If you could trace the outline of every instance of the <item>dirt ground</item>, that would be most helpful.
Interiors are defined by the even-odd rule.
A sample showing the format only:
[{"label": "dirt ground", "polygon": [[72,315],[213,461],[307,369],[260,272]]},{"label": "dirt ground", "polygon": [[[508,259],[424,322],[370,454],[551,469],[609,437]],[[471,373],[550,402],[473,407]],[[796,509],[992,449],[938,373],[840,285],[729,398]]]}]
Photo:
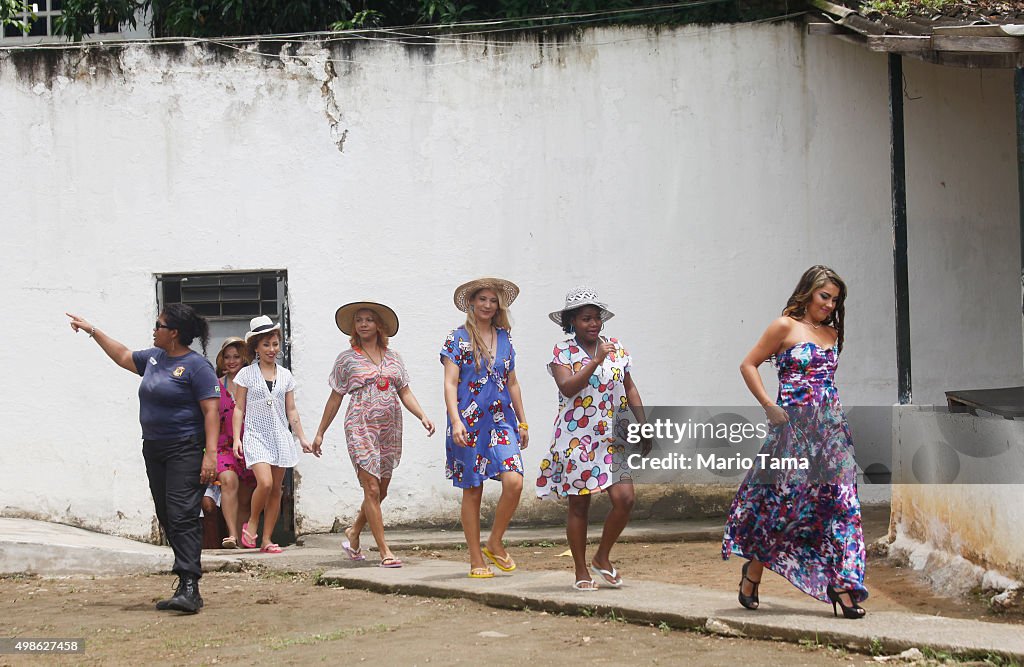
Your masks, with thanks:
[{"label": "dirt ground", "polygon": [[[44,664],[265,664],[364,663],[378,665],[408,665],[486,663],[497,665],[550,662],[553,650],[562,652],[562,659],[596,664],[779,665],[866,664],[872,658],[829,648],[710,636],[645,625],[633,625],[610,618],[557,616],[542,612],[496,610],[468,600],[389,595],[316,585],[318,573],[339,564],[340,554],[329,558],[301,556],[301,551],[281,561],[235,573],[222,572],[205,574],[201,586],[209,606],[196,616],[154,611],[153,603],[169,595],[175,579],[167,575],[125,577],[48,579],[19,577],[0,579],[0,637],[85,638],[84,654],[45,657],[0,655],[0,665]],[[619,544],[612,556],[626,578],[649,579],[735,591],[740,562],[720,560],[717,542]],[[990,614],[981,600],[948,600],[931,595],[920,574],[869,558],[866,583],[872,595],[865,606],[870,610],[892,609],[996,621],[1022,622],[1020,617],[1004,618]],[[512,544],[508,547],[522,568],[565,569],[567,588],[573,580],[565,543]],[[766,573],[761,592],[761,600],[807,598],[779,577]],[[395,550],[414,567],[416,558],[466,559],[465,550]],[[865,525],[868,541],[884,533],[884,520],[869,513]],[[832,613],[823,602],[822,614]]]},{"label": "dirt ground", "polygon": [[315,585],[314,574],[262,573],[210,573],[202,579],[202,593],[212,604],[194,616],[154,611],[152,603],[168,594],[172,577],[152,576],[56,580],[21,578],[0,580],[0,596],[4,601],[4,618],[0,623],[0,636],[85,637],[84,654],[46,657],[0,655],[1,665],[48,664],[370,664],[375,665],[490,664],[500,665],[549,663],[556,652],[567,661],[594,664],[724,665],[729,664],[821,665],[864,664],[868,657],[820,647],[727,638],[625,623],[606,618],[568,617],[541,612],[496,610],[468,600],[389,595]]}]

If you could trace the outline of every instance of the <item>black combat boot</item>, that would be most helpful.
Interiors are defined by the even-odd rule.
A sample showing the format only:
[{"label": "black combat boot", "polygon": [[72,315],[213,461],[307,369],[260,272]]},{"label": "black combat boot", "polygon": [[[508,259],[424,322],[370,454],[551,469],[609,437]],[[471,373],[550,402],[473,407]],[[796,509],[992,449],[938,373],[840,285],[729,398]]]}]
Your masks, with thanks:
[{"label": "black combat boot", "polygon": [[178,584],[174,595],[170,599],[159,601],[156,605],[157,610],[173,610],[188,613],[197,613],[204,603],[199,591],[198,578],[192,575],[184,574],[179,576]]}]

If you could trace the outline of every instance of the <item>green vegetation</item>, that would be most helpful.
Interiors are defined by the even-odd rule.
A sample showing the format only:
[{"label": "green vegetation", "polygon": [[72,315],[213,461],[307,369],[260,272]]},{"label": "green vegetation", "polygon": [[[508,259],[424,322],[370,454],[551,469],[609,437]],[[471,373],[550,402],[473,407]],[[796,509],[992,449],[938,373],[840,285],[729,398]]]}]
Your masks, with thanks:
[{"label": "green vegetation", "polygon": [[[469,22],[501,22],[501,28],[525,28],[614,24],[670,25],[690,23],[739,22],[786,15],[802,10],[802,4],[781,0],[688,0],[672,3],[654,0],[255,0],[64,0],[62,16],[57,20],[56,31],[72,40],[80,40],[97,26],[135,26],[144,11],[151,17],[150,30],[154,37],[182,36],[203,38],[397,27],[450,25]],[[0,0],[0,6],[24,6],[20,0]]]},{"label": "green vegetation", "polygon": [[866,0],[863,4],[861,9],[862,13],[876,13],[904,18],[913,15],[919,15],[930,16],[944,12],[955,4],[955,0]]}]

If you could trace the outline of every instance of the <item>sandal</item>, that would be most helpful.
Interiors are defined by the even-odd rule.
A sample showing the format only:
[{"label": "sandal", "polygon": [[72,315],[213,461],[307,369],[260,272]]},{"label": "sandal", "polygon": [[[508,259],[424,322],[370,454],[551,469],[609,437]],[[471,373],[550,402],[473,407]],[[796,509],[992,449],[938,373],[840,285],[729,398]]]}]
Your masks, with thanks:
[{"label": "sandal", "polygon": [[361,552],[361,548],[359,549],[353,549],[349,541],[345,540],[342,545],[344,550],[352,561],[361,561],[365,560],[365,555]]},{"label": "sandal", "polygon": [[277,554],[282,553],[282,548],[278,545],[274,543],[269,543],[260,548],[260,553]]},{"label": "sandal", "polygon": [[597,575],[603,578],[608,586],[615,588],[621,587],[623,583],[615,567],[612,566],[611,570],[605,570],[592,563],[590,569]]},{"label": "sandal", "polygon": [[240,540],[242,547],[252,549],[257,548],[256,540],[258,535],[254,534],[250,534],[248,530],[249,525],[248,521],[242,525]]},{"label": "sandal", "polygon": [[[853,596],[851,591],[843,590],[838,590],[828,587],[826,591],[828,599],[832,604],[834,616],[838,616],[836,605],[838,605],[842,610],[845,619],[858,619],[863,618],[866,614],[865,609],[859,606],[857,602],[853,600]],[[838,597],[842,594],[847,594],[850,598],[851,602],[849,606],[843,602],[842,598]]]},{"label": "sandal", "polygon": [[238,545],[235,536],[228,536],[222,539],[222,548],[227,549],[237,549]]},{"label": "sandal", "polygon": [[482,550],[483,555],[487,558],[500,570],[504,572],[510,572],[516,570],[516,564],[510,555],[506,554],[506,556],[502,557],[497,556],[490,551],[487,547],[483,547]]},{"label": "sandal", "polygon": [[479,579],[488,578],[492,578],[496,575],[486,566],[484,567],[472,568],[467,576],[470,578],[475,578]]},{"label": "sandal", "polygon": [[[754,581],[747,576],[748,568],[751,561],[747,561],[743,566],[741,570],[741,580],[739,590],[738,600],[743,607],[752,610],[756,610],[759,606],[758,589],[760,580]],[[742,590],[744,580],[752,585],[752,590],[750,595],[745,595]]]},{"label": "sandal", "polygon": [[391,556],[392,557],[386,557],[381,560],[379,567],[386,568],[400,568],[403,566],[403,562],[399,559],[395,557]]},{"label": "sandal", "polygon": [[574,590],[591,592],[599,590],[599,586],[597,582],[591,578],[587,580],[579,580],[574,583],[573,586]]}]

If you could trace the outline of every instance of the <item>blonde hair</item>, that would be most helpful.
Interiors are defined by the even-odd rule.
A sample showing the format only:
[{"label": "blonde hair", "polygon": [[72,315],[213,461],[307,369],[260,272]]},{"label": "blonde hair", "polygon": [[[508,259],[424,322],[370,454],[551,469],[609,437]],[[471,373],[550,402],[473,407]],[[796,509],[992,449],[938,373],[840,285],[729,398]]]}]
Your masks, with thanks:
[{"label": "blonde hair", "polygon": [[837,350],[841,353],[844,340],[845,301],[847,294],[847,288],[845,282],[829,267],[822,265],[814,265],[804,272],[792,294],[789,298],[782,314],[797,320],[802,319],[806,313],[806,307],[816,290],[829,283],[833,284],[840,290],[835,307],[829,315],[822,323],[832,326],[837,331]]},{"label": "blonde hair", "polygon": [[353,314],[353,333],[350,337],[349,341],[352,348],[361,348],[360,343],[360,339],[354,331],[354,317],[363,311],[371,313],[374,321],[377,326],[377,343],[380,348],[386,350],[388,346],[389,339],[382,329],[380,318],[377,312],[371,308],[361,308]]},{"label": "blonde hair", "polygon": [[[468,305],[465,326],[471,342],[474,362],[477,371],[481,370],[481,358],[487,357],[487,370],[493,369],[494,358],[486,354],[482,336],[476,325],[474,309],[472,302],[481,291],[488,290],[496,295],[498,302],[498,308],[491,321],[493,326],[497,328],[502,328],[509,332],[511,331],[511,324],[508,311],[509,307],[503,291],[487,287],[481,287],[468,295],[467,301]],[[495,338],[495,353],[497,346],[497,338]]]},{"label": "blonde hair", "polygon": [[224,365],[224,355],[226,350],[230,348],[236,348],[242,360],[242,365],[248,365],[252,359],[243,340],[238,340],[224,346],[218,353],[215,362],[216,373],[219,378],[226,373],[226,369]]}]

